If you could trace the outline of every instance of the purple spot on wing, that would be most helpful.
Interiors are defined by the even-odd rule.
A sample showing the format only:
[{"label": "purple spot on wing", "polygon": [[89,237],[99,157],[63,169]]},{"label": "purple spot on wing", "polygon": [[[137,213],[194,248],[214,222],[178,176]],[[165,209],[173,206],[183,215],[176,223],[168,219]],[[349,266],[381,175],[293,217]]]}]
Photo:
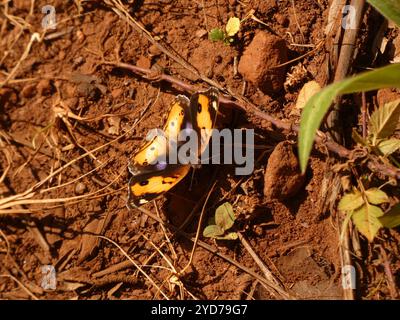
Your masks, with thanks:
[{"label": "purple spot on wing", "polygon": [[163,170],[167,167],[167,163],[165,162],[160,162],[156,164],[157,171],[158,170]]}]

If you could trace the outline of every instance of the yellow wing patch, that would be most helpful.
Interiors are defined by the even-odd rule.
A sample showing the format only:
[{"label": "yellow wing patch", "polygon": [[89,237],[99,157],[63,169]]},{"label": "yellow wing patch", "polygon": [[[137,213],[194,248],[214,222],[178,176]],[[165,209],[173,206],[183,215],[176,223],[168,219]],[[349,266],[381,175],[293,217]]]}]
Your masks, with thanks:
[{"label": "yellow wing patch", "polygon": [[213,125],[213,119],[211,119],[211,113],[209,112],[209,108],[210,100],[208,97],[203,94],[199,94],[198,99],[198,108],[196,118],[197,126],[201,129],[212,129]]},{"label": "yellow wing patch", "polygon": [[149,142],[143,146],[133,158],[133,165],[147,166],[147,165],[156,163],[159,158],[167,152],[167,148],[168,144],[167,139],[168,138],[158,135]]},{"label": "yellow wing patch", "polygon": [[174,167],[170,167],[165,170],[165,172],[159,173],[155,175],[151,173],[132,177],[129,184],[129,204],[137,206],[144,204],[160,195],[165,192],[168,191],[178,183],[186,176],[190,169],[190,165],[175,165]]},{"label": "yellow wing patch", "polygon": [[198,134],[200,139],[199,144],[199,157],[207,147],[212,134],[212,130],[215,126],[216,121],[218,112],[218,90],[212,87],[208,90],[204,92],[200,92],[195,94],[191,97],[191,104],[192,116],[194,120],[194,127]]},{"label": "yellow wing patch", "polygon": [[178,102],[177,102],[173,104],[165,125],[164,130],[168,139],[172,139],[177,140],[179,132],[182,130],[185,119],[185,115],[187,111],[185,110],[185,106],[183,106]]},{"label": "yellow wing patch", "polygon": [[170,110],[163,129],[163,135],[158,134],[151,140],[143,145],[134,156],[130,165],[131,168],[137,167],[141,167],[141,170],[144,170],[144,167],[157,163],[160,158],[165,159],[168,152],[169,141],[174,140],[176,141],[179,133],[190,121],[189,100],[188,98],[182,95],[178,95],[173,102],[170,108]]}]

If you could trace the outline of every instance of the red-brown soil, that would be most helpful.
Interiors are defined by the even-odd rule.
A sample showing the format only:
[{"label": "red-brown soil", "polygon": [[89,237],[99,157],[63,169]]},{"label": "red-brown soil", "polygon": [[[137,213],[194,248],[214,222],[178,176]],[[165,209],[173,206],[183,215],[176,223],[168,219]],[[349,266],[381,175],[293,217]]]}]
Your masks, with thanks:
[{"label": "red-brown soil", "polygon": [[[72,160],[77,160],[45,182],[33,199],[42,199],[43,203],[30,203],[28,199],[13,207],[14,211],[0,216],[0,276],[0,299],[30,299],[33,295],[40,299],[143,299],[164,298],[159,290],[130,263],[108,269],[128,260],[114,244],[95,235],[101,235],[115,241],[153,280],[170,299],[272,299],[276,298],[251,276],[231,263],[200,247],[196,248],[192,264],[179,278],[179,286],[170,282],[175,271],[180,272],[188,263],[194,244],[136,209],[127,210],[128,162],[149,130],[161,127],[173,97],[181,92],[166,83],[152,82],[126,70],[103,64],[102,61],[123,62],[165,73],[203,89],[210,87],[195,75],[162,52],[101,1],[51,1],[56,8],[57,28],[39,42],[34,41],[30,51],[17,67],[12,79],[0,89],[0,173],[7,172],[0,186],[0,199],[24,192]],[[234,167],[229,165],[206,165],[189,174],[176,188],[156,200],[160,218],[178,227],[200,200],[206,196],[215,181],[215,186],[207,203],[205,222],[223,198],[232,204],[237,218],[236,230],[241,231],[254,251],[290,294],[301,299],[342,299],[342,291],[337,218],[330,205],[339,199],[330,193],[331,186],[325,184],[326,173],[332,171],[332,160],[323,147],[313,153],[306,176],[292,186],[284,186],[286,180],[298,171],[294,159],[296,137],[274,127],[265,120],[222,106],[220,127],[256,129],[257,160],[253,175],[244,177],[234,176]],[[322,46],[277,71],[270,65],[270,87],[258,89],[260,77],[247,83],[237,69],[242,56],[256,34],[263,32],[285,44],[287,48],[259,54],[272,56],[265,63],[290,61],[309,52],[325,38],[324,32],[330,2],[326,0],[295,1],[295,10],[290,0],[230,1],[123,1],[131,16],[155,37],[169,45],[173,54],[178,54],[200,73],[235,93],[242,94],[262,110],[276,117],[298,123],[299,117],[293,111],[298,93],[304,83],[314,78],[323,85],[326,78],[326,48]],[[6,79],[23,55],[34,32],[43,33],[41,8],[48,2],[37,0],[31,13],[30,1],[9,1],[8,16],[0,14],[0,83]],[[369,245],[362,237],[363,257],[355,259],[359,278],[357,296],[372,299],[392,299],[379,247],[389,253],[387,262],[396,283],[400,283],[399,236],[396,230],[382,230],[375,245]],[[279,157],[268,163],[270,154],[281,140],[292,146],[279,152],[288,152],[288,172],[271,169],[280,186],[290,189],[285,197],[279,197],[279,189],[265,195],[264,184],[266,166],[279,167]],[[265,25],[247,18],[232,45],[209,41],[207,32],[216,27],[222,28],[231,16],[243,18],[252,10]],[[216,241],[202,237],[200,232],[200,239],[262,276],[259,268],[241,241]],[[57,273],[57,289],[45,291],[41,286],[43,265],[53,265]],[[185,232],[196,234],[201,209],[200,205]],[[109,142],[109,144],[88,156],[78,157]],[[156,215],[154,203],[143,206]],[[24,290],[9,275],[21,282],[29,290]],[[283,49],[288,57],[279,57]]]}]

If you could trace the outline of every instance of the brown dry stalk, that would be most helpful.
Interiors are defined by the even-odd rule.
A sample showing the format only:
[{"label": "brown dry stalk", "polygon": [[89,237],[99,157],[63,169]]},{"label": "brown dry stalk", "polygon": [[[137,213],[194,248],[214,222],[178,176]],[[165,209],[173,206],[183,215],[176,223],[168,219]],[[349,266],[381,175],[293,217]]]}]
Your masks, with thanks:
[{"label": "brown dry stalk", "polygon": [[[108,62],[104,61],[100,64],[110,65],[115,67],[129,70],[152,82],[158,82],[165,81],[188,93],[192,93],[199,89],[196,87],[183,81],[166,74],[155,72],[152,70],[121,62]],[[247,113],[251,113],[260,118],[268,121],[278,128],[298,134],[300,127],[292,123],[278,119],[258,109],[258,107],[248,101],[236,101],[221,95],[219,99],[220,103],[230,107],[242,110]],[[354,160],[354,152],[333,141],[322,132],[318,131],[314,139],[317,144],[325,146],[330,151],[342,158],[345,158],[349,160]],[[398,169],[389,164],[382,163],[378,157],[374,155],[368,155],[367,166],[373,172],[397,179],[400,179],[400,169]]]}]

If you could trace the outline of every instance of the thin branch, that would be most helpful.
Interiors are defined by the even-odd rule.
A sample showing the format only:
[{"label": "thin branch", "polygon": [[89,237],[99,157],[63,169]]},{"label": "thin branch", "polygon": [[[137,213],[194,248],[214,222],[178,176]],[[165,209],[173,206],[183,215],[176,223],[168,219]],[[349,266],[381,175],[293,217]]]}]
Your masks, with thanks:
[{"label": "thin branch", "polygon": [[[100,64],[108,65],[129,70],[138,75],[152,82],[160,82],[164,81],[176,86],[180,90],[185,92],[192,93],[198,90],[199,88],[185,82],[174,77],[148,69],[125,63],[119,62],[108,62],[104,61]],[[248,101],[235,101],[228,97],[221,95],[219,99],[220,103],[230,107],[242,110],[247,113],[251,113],[260,118],[268,121],[278,128],[298,134],[300,127],[292,123],[278,119],[258,109],[258,107]],[[317,144],[324,145],[327,149],[340,157],[350,160],[354,160],[354,152],[333,141],[322,132],[318,131],[314,139]],[[370,170],[376,173],[382,174],[396,179],[400,179],[400,170],[388,164],[383,164],[377,156],[373,155],[369,155],[367,165]]]}]

